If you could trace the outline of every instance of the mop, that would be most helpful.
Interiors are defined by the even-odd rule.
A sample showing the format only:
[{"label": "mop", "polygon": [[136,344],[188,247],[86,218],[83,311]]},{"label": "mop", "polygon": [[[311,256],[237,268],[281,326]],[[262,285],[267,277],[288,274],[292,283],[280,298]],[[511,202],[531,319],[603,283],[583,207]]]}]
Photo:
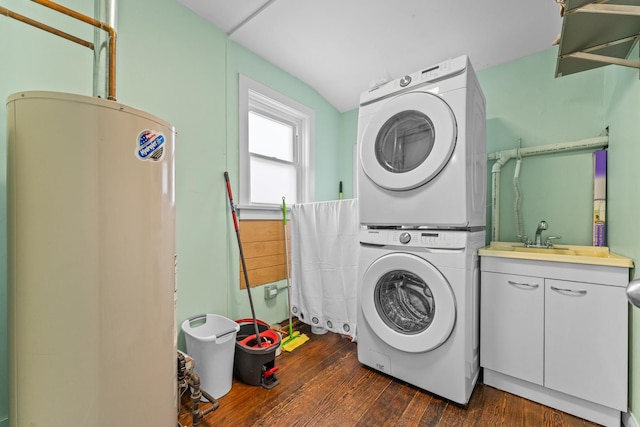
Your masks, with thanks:
[{"label": "mop", "polygon": [[244,275],[252,316],[252,319],[255,335],[250,335],[239,342],[242,346],[263,348],[264,343],[265,348],[274,345],[277,341],[277,335],[267,330],[260,334],[253,304],[249,281],[240,235],[238,222],[230,184],[228,172],[225,171],[224,174],[229,202],[239,249]]},{"label": "mop", "polygon": [[289,322],[289,337],[281,343],[281,348],[286,351],[291,352],[295,349],[309,340],[308,336],[299,332],[300,331],[293,332],[292,326],[291,305],[291,286],[289,268],[288,238],[287,228],[286,209],[285,198],[283,195],[282,200],[282,208],[284,229],[285,251],[286,262],[287,280],[288,300]]}]

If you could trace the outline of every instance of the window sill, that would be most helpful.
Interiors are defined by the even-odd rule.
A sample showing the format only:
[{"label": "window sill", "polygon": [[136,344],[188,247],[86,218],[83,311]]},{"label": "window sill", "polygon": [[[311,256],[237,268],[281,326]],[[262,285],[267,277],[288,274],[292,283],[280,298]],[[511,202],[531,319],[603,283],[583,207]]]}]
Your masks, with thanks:
[{"label": "window sill", "polygon": [[[240,205],[236,206],[239,212],[240,219],[245,220],[282,220],[282,209],[280,205],[255,205]],[[286,211],[290,211],[289,206]]]}]

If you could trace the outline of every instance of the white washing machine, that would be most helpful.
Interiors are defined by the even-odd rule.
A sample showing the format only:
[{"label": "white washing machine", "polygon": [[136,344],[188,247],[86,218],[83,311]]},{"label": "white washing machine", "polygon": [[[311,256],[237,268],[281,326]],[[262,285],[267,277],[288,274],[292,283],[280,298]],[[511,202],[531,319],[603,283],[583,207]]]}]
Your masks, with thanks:
[{"label": "white washing machine", "polygon": [[486,124],[485,99],[467,55],[461,56],[390,82],[361,95],[358,125],[359,162],[357,181],[360,220],[363,225],[408,225],[458,228],[485,227],[486,169]]},{"label": "white washing machine", "polygon": [[359,265],[357,329],[358,337],[357,353],[359,361],[363,364],[459,404],[467,404],[477,380],[479,372],[479,266],[477,250],[485,244],[485,232],[417,229],[365,229],[360,234],[361,247]]}]

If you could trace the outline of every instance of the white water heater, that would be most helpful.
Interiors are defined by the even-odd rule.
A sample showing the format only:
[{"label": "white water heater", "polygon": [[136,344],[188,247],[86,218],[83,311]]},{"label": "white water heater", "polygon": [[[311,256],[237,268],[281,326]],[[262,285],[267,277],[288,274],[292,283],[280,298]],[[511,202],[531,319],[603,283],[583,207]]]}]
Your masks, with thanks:
[{"label": "white water heater", "polygon": [[177,418],[177,401],[175,317],[175,245],[174,130],[171,125],[149,114],[112,101],[76,95],[47,92],[24,92],[10,96],[7,102],[8,124],[8,280],[10,397],[9,420],[11,427],[97,427],[132,426],[175,427]]}]

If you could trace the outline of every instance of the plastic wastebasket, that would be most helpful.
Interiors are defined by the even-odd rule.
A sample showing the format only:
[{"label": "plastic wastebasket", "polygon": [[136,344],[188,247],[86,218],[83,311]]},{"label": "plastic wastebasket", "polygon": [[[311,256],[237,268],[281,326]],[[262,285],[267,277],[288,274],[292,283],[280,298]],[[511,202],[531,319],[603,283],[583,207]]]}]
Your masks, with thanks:
[{"label": "plastic wastebasket", "polygon": [[210,314],[203,314],[185,320],[181,327],[185,335],[187,353],[194,359],[194,370],[200,377],[201,387],[216,399],[221,397],[230,391],[232,386],[233,370],[236,336],[240,328],[237,323],[220,315]]}]

